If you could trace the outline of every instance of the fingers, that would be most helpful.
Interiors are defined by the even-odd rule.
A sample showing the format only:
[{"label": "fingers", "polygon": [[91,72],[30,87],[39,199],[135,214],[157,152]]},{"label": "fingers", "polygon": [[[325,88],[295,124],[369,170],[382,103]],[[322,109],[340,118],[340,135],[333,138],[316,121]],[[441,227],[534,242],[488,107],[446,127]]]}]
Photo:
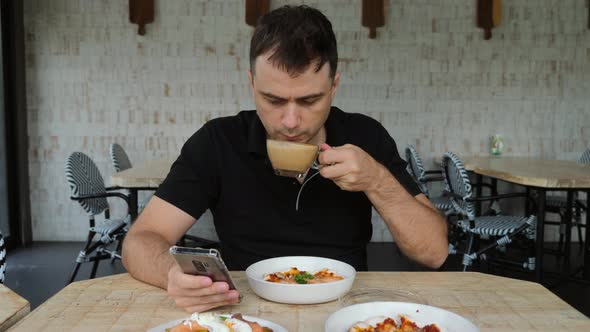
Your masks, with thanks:
[{"label": "fingers", "polygon": [[318,160],[324,166],[320,168],[320,173],[324,178],[335,179],[345,176],[348,174],[355,174],[360,172],[361,168],[359,162],[361,160],[358,147],[347,144],[339,147],[329,147],[320,154]]},{"label": "fingers", "polygon": [[237,303],[237,299],[233,301],[225,301],[212,303],[200,304],[192,306],[184,307],[183,309],[187,312],[189,313],[200,312],[206,311],[211,309],[214,308],[227,305],[231,305]]},{"label": "fingers", "polygon": [[335,180],[348,174],[349,170],[348,170],[346,165],[342,163],[335,163],[337,164],[330,165],[326,165],[324,164],[319,170],[321,176],[325,178]]},{"label": "fingers", "polygon": [[229,290],[229,285],[225,282],[212,282],[211,278],[203,276],[196,276],[183,273],[178,266],[174,266],[169,270],[168,277],[168,285],[167,289],[168,295],[174,299],[177,306],[189,312],[199,312],[220,306],[233,304],[239,302],[239,292],[236,290]]},{"label": "fingers", "polygon": [[174,265],[168,272],[168,283],[167,287],[168,293],[172,296],[179,295],[177,296],[186,295],[185,292],[190,292],[197,291],[204,288],[210,287],[213,283],[211,278],[203,276],[198,276],[190,275],[183,273],[178,265]]},{"label": "fingers", "polygon": [[170,296],[185,297],[199,297],[213,295],[228,292],[229,288],[228,284],[224,282],[216,282],[207,287],[180,287],[176,285],[172,285],[168,287],[168,293]]},{"label": "fingers", "polygon": [[213,284],[211,278],[203,276],[196,276],[185,274],[181,274],[171,281],[173,282],[173,286],[175,286],[181,289],[198,289],[208,287]]},{"label": "fingers", "polygon": [[340,188],[347,191],[363,191],[371,188],[375,181],[375,172],[378,164],[370,155],[360,148],[353,145],[348,144],[338,147],[322,146],[323,152],[320,153],[318,160],[323,166],[318,168],[322,177],[332,180]]},{"label": "fingers", "polygon": [[198,289],[194,289],[175,292],[173,293],[169,291],[169,295],[173,298],[177,306],[189,312],[199,312],[224,305],[229,305],[237,303],[239,300],[239,292],[236,290],[228,290],[228,285],[224,282],[218,282],[206,288]]},{"label": "fingers", "polygon": [[342,146],[336,147],[331,147],[326,144],[322,144],[322,151],[319,155],[318,159],[322,165],[329,165],[343,162],[350,159],[354,157],[354,151],[351,145],[347,144]]},{"label": "fingers", "polygon": [[327,166],[319,170],[322,177],[332,180],[340,189],[347,191],[362,191],[358,184],[357,175],[353,173],[349,173],[345,166],[341,164],[337,164],[332,166]]},{"label": "fingers", "polygon": [[185,308],[193,307],[198,306],[203,306],[227,304],[232,304],[236,303],[239,299],[239,292],[235,290],[231,290],[223,293],[219,293],[211,295],[197,297],[193,296],[186,296],[174,297],[175,302],[178,307]]}]

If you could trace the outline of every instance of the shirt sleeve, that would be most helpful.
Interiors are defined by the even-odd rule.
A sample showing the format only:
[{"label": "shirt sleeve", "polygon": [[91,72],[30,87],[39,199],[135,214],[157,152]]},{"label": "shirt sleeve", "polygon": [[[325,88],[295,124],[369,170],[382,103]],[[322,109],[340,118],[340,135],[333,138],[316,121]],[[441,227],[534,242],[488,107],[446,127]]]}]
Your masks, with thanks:
[{"label": "shirt sleeve", "polygon": [[197,219],[209,208],[214,206],[218,193],[218,178],[216,164],[216,147],[206,124],[194,134],[183,146],[179,157],[173,164],[167,176],[154,195],[170,203]]},{"label": "shirt sleeve", "polygon": [[378,145],[377,152],[378,156],[377,160],[381,162],[392,174],[397,180],[406,190],[410,195],[415,196],[422,193],[419,187],[407,171],[407,162],[403,160],[399,154],[395,141],[381,124],[377,122],[380,129],[378,131]]}]

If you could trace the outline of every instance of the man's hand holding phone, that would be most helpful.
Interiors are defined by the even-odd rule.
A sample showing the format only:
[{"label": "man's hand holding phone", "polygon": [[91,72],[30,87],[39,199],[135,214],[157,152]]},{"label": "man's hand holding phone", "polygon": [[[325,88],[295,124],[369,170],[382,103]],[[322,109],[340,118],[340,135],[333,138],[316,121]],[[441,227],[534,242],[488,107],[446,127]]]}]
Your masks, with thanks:
[{"label": "man's hand holding phone", "polygon": [[240,295],[236,288],[229,272],[218,251],[214,249],[191,248],[174,246],[170,248],[170,253],[177,263],[171,267],[168,273],[168,282],[167,289],[168,293],[175,301],[177,306],[182,308],[189,313],[205,311],[216,307],[238,303],[240,299]]},{"label": "man's hand holding phone", "polygon": [[178,264],[174,264],[168,273],[168,285],[167,289],[168,295],[174,299],[177,306],[190,313],[205,311],[219,306],[235,304],[239,302],[239,292],[234,289],[230,290],[227,282],[213,282],[211,278],[206,276],[190,275],[183,272]]}]

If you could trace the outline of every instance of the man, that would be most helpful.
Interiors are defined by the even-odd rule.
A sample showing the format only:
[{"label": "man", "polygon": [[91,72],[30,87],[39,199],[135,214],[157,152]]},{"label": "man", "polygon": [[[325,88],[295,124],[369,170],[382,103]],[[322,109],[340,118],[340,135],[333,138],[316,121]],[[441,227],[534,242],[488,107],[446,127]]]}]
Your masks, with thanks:
[{"label": "man", "polygon": [[[221,244],[221,253],[230,270],[244,269],[250,264],[269,257],[292,255],[311,255],[329,257],[348,262],[360,270],[366,270],[366,245],[371,237],[371,206],[375,207],[384,220],[403,253],[412,259],[432,268],[439,267],[447,257],[446,224],[405,171],[406,163],[400,158],[394,141],[378,122],[364,115],[347,113],[331,106],[339,84],[336,40],[330,23],[322,13],[306,6],[294,7],[284,6],[262,17],[251,39],[249,79],[257,111],[240,112],[237,116],[215,119],[207,123],[187,141],[166,179],[127,235],[123,250],[123,264],[135,278],[166,289],[179,306],[192,313],[236,302],[239,294],[223,282],[212,282],[210,278],[183,274],[168,253],[168,248],[179,240],[207,208],[211,209]],[[310,179],[302,192],[297,211],[294,204],[302,184],[298,180],[274,175],[266,151],[266,138],[319,145],[323,150],[319,157],[321,176],[310,178],[316,170],[309,171],[305,179]]]}]

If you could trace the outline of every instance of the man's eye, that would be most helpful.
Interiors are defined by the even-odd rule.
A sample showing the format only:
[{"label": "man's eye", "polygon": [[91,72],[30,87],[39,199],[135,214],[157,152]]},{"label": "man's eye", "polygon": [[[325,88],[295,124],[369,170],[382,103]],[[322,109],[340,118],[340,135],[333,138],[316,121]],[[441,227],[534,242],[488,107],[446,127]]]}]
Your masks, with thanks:
[{"label": "man's eye", "polygon": [[283,101],[278,99],[270,99],[268,100],[270,104],[275,105],[279,105],[283,103]]},{"label": "man's eye", "polygon": [[299,102],[303,105],[309,106],[314,104],[318,99],[304,99],[306,100],[302,100]]}]

